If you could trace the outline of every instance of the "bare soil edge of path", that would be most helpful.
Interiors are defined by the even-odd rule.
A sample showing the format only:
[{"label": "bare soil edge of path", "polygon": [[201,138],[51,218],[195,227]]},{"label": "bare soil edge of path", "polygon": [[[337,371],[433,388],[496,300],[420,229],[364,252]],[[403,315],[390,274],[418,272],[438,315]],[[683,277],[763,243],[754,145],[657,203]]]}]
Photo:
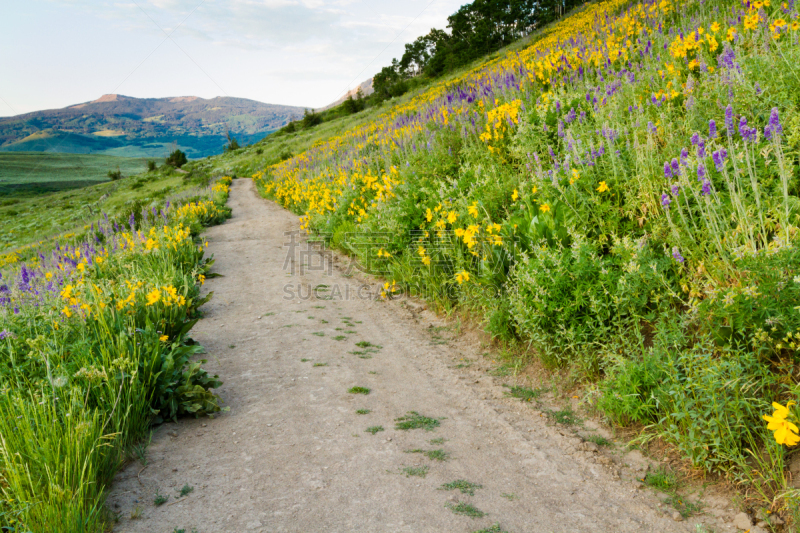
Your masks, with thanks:
[{"label": "bare soil edge of path", "polygon": [[[207,348],[207,369],[226,382],[217,392],[231,410],[212,419],[186,419],[155,428],[145,467],[132,462],[116,476],[107,506],[119,516],[115,532],[289,532],[475,532],[500,524],[499,532],[660,532],[736,531],[726,524],[734,512],[721,498],[707,514],[684,521],[639,481],[650,464],[639,452],[598,451],[569,429],[552,425],[542,413],[508,394],[501,378],[485,374],[492,366],[477,335],[446,335],[449,324],[413,301],[378,302],[380,282],[347,274],[349,259],[334,254],[326,265],[318,253],[284,246],[299,227],[298,217],[257,196],[251,180],[234,180],[229,202],[234,217],[205,233],[220,276],[205,283],[215,294],[194,331],[194,338]],[[427,417],[428,428],[401,430],[396,419],[413,411]],[[465,491],[444,489],[455,481],[467,481],[480,487],[455,483]],[[581,430],[603,432],[591,420]],[[156,493],[169,498],[163,505],[154,505]],[[368,394],[348,393],[353,386],[368,389]]]}]

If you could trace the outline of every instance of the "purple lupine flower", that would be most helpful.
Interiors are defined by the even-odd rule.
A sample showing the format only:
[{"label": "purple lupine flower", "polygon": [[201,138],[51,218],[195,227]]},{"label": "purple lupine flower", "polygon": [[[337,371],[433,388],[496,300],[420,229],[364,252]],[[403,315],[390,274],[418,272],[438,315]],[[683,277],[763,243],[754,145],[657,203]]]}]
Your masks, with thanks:
[{"label": "purple lupine flower", "polygon": [[706,148],[705,141],[706,140],[701,139],[700,140],[697,146],[697,153],[698,157],[702,159],[706,157],[705,146]]},{"label": "purple lupine flower", "polygon": [[680,186],[676,184],[673,184],[671,188],[671,192],[674,197],[677,197],[680,193]]},{"label": "purple lupine flower", "polygon": [[665,162],[664,165],[664,177],[668,179],[672,177],[672,170],[670,166],[669,162]]},{"label": "purple lupine flower", "polygon": [[684,147],[681,151],[680,157],[680,161],[683,166],[687,166],[688,162],[688,149]]},{"label": "purple lupine flower", "polygon": [[706,171],[705,166],[701,162],[698,166],[697,171],[698,181],[702,181],[705,179],[706,175]]},{"label": "purple lupine flower", "polygon": [[747,121],[746,117],[742,116],[740,119],[739,124],[739,134],[744,138],[748,128],[747,127]]},{"label": "purple lupine flower", "polygon": [[756,95],[760,95],[762,91],[762,90],[759,84],[757,82],[755,85],[755,89]]},{"label": "purple lupine flower", "polygon": [[6,330],[2,330],[1,332],[0,330],[0,340],[3,340],[12,336],[12,333]]},{"label": "purple lupine flower", "polygon": [[709,122],[709,138],[713,139],[717,137],[717,128],[715,120],[711,119]]},{"label": "purple lupine flower", "polygon": [[711,184],[709,180],[708,179],[704,179],[702,183],[701,194],[703,196],[708,196],[711,192]]},{"label": "purple lupine flower", "polygon": [[698,145],[700,141],[700,136],[697,132],[693,134],[691,138],[691,144],[695,146],[697,146]]},{"label": "purple lupine flower", "polygon": [[135,217],[134,213],[131,213],[130,217],[128,222],[131,229],[132,232],[135,228]]},{"label": "purple lupine flower", "polygon": [[680,175],[680,165],[677,159],[678,158],[673,158],[671,164],[671,168],[673,177],[676,177]]},{"label": "purple lupine flower", "polygon": [[714,163],[717,170],[721,172],[724,167],[725,158],[726,160],[728,154],[726,149],[722,148],[712,154],[712,158]]},{"label": "purple lupine flower", "polygon": [[725,123],[726,129],[728,136],[733,136],[735,129],[734,131],[733,109],[730,103],[725,110]]},{"label": "purple lupine flower", "polygon": [[738,70],[739,68],[735,60],[735,53],[728,43],[726,41],[723,52],[718,58],[718,64],[720,68],[734,69]]},{"label": "purple lupine flower", "polygon": [[769,122],[764,131],[765,136],[768,140],[772,139],[773,134],[778,138],[783,132],[782,127],[780,123],[779,116],[778,107],[773,107],[771,111]]},{"label": "purple lupine flower", "polygon": [[669,206],[671,202],[671,198],[670,197],[667,193],[663,193],[661,199],[661,204],[664,209],[669,209]]},{"label": "purple lupine flower", "polygon": [[672,257],[677,261],[680,263],[684,263],[685,259],[681,254],[678,248],[679,247],[673,247],[672,250]]},{"label": "purple lupine flower", "polygon": [[648,123],[648,129],[652,132],[650,133],[656,134],[657,132],[657,128],[650,120]]}]

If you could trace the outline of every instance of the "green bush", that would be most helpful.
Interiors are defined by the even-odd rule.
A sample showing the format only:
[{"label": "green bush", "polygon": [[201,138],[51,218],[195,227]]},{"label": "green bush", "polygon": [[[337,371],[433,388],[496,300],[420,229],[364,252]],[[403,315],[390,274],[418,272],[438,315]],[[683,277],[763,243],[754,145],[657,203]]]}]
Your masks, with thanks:
[{"label": "green bush", "polygon": [[576,235],[569,248],[558,242],[551,246],[541,246],[529,257],[516,266],[513,275],[515,290],[510,293],[511,312],[521,332],[535,344],[538,351],[550,363],[559,365],[580,362],[588,368],[597,369],[596,352],[613,342],[615,338],[638,328],[658,310],[660,293],[671,288],[673,276],[670,263],[660,254],[656,254],[644,241],[636,242],[628,238],[616,240],[604,256],[602,247]]},{"label": "green bush", "polygon": [[175,149],[166,159],[165,164],[166,164],[175,168],[181,168],[188,160],[185,153],[179,149]]}]

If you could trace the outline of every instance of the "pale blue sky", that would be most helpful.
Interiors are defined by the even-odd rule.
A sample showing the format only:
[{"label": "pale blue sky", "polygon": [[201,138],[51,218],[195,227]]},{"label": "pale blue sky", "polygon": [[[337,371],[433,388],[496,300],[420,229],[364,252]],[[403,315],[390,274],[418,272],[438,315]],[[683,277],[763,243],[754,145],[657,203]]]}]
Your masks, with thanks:
[{"label": "pale blue sky", "polygon": [[402,54],[404,44],[427,32],[432,27],[445,28],[447,16],[468,0],[119,0],[0,0],[0,117],[43,109],[58,108],[95,99],[110,92],[137,97],[198,96],[237,96],[269,103],[321,107],[331,102]]}]

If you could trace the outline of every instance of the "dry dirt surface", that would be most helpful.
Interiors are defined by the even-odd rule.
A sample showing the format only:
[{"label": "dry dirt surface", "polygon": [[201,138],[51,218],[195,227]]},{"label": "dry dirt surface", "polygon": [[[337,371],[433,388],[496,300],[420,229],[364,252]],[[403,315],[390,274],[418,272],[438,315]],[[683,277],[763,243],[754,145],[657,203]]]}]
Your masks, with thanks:
[{"label": "dry dirt surface", "polygon": [[[185,419],[157,427],[147,452],[147,464],[131,463],[116,477],[107,506],[120,517],[113,531],[160,533],[187,532],[477,532],[696,532],[696,517],[684,520],[639,482],[648,463],[640,454],[608,454],[551,422],[529,404],[508,396],[497,378],[487,375],[488,363],[479,346],[445,334],[448,325],[418,303],[378,300],[379,282],[347,274],[348,258],[336,258],[332,269],[297,236],[292,250],[290,233],[299,229],[298,217],[259,197],[250,180],[234,180],[230,200],[234,217],[206,233],[219,277],[207,280],[205,288],[215,293],[193,335],[207,350],[207,369],[225,381],[218,393],[230,410],[212,419]],[[368,389],[368,395],[348,392],[354,386]],[[169,499],[158,507],[154,502],[157,493]],[[402,422],[426,427],[401,429]],[[454,484],[465,489],[444,490],[443,485]]]}]

